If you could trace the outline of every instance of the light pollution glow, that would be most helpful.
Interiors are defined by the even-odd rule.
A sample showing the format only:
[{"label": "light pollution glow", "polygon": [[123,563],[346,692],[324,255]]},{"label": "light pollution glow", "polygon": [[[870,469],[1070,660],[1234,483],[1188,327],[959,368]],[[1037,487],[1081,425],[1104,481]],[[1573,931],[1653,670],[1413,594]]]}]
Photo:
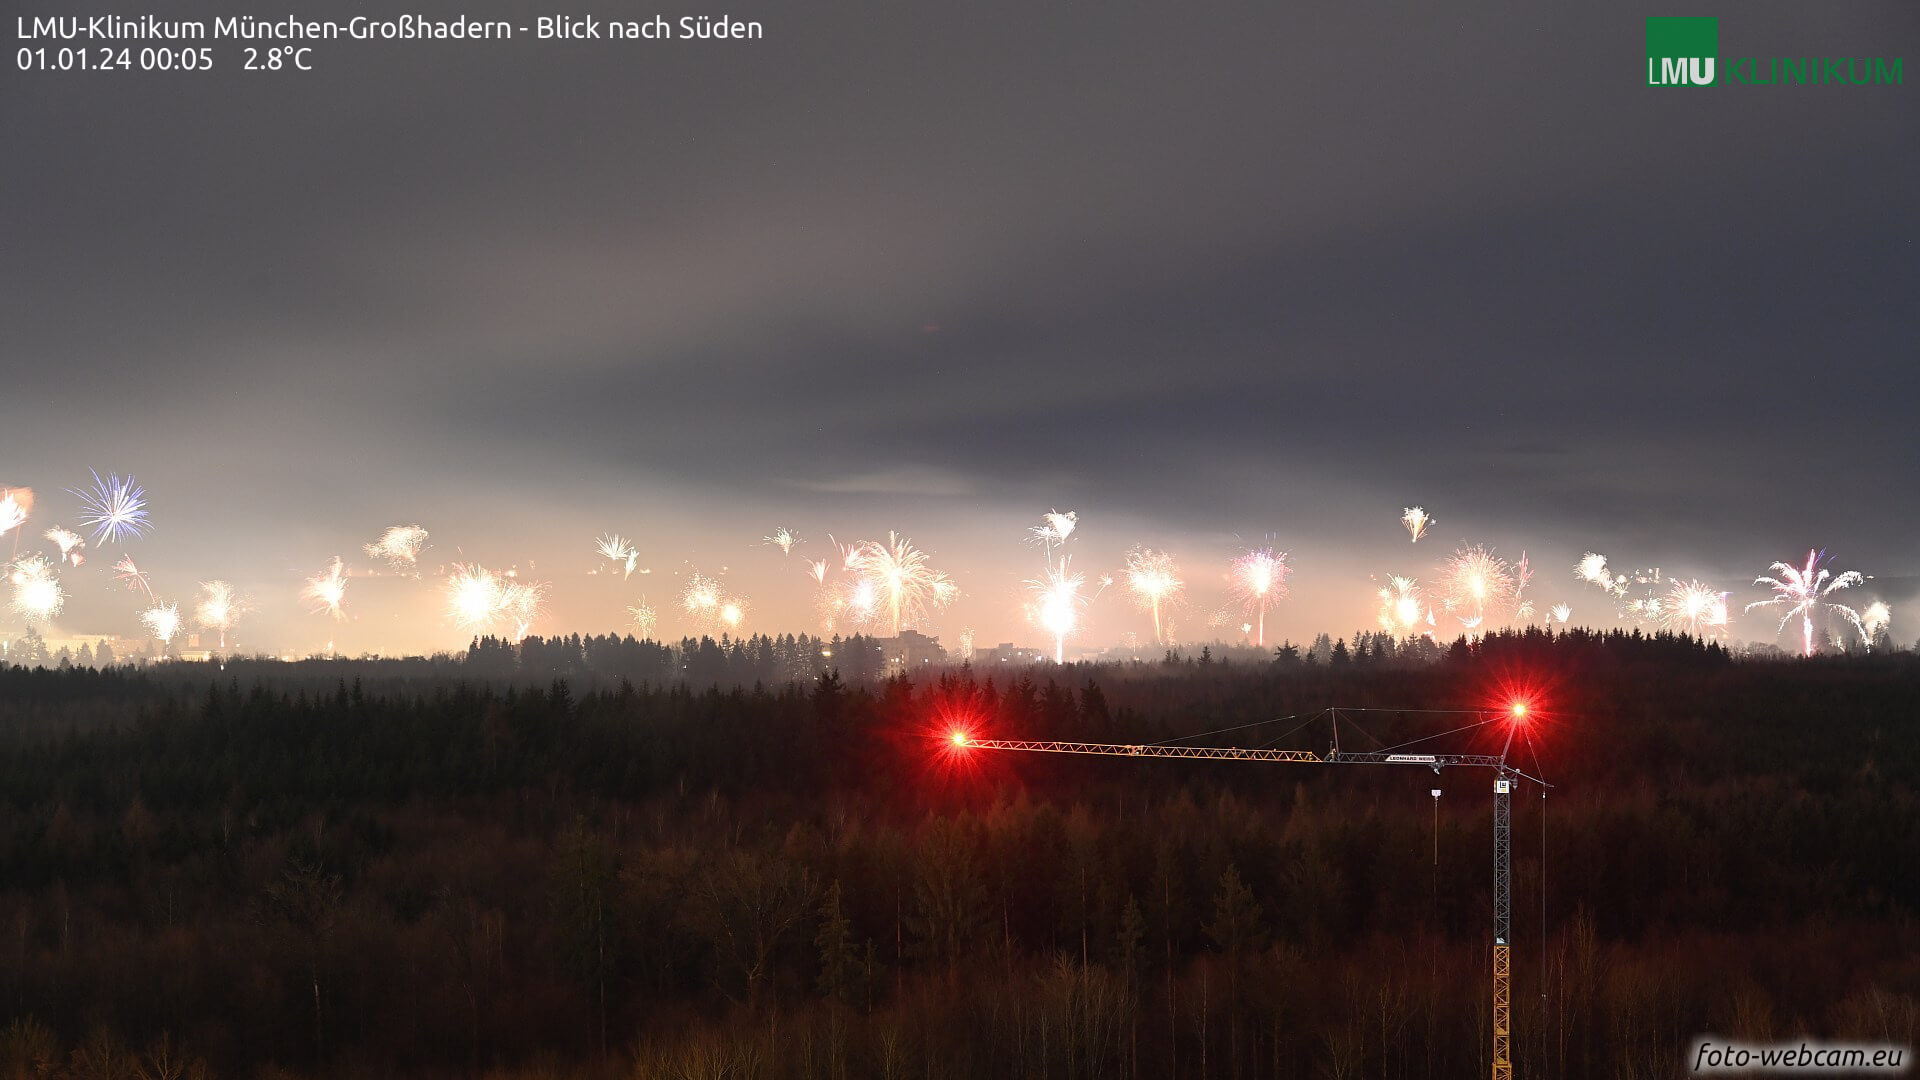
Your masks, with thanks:
[{"label": "light pollution glow", "polygon": [[[962,596],[958,583],[923,549],[897,532],[845,545],[828,537],[824,553],[783,524],[757,540],[787,556],[799,551],[820,633],[895,635],[906,629],[939,630],[939,618]],[[1043,574],[1020,585],[1026,623],[1049,639],[1052,655],[1065,660],[1067,642],[1085,634],[1087,614],[1105,604],[1107,589],[1147,616],[1155,643],[1178,644],[1171,611],[1190,590],[1171,551],[1135,545],[1110,569],[1098,572],[1101,589],[1086,594],[1087,573],[1072,569],[1062,547],[1085,544],[1086,527],[1078,512],[1052,509],[1026,535],[1046,549]],[[1527,556],[1509,562],[1490,546],[1466,543],[1446,557],[1427,582],[1406,574],[1390,574],[1372,588],[1377,627],[1397,637],[1471,635],[1532,621]],[[1829,597],[1870,580],[1856,571],[1832,572],[1817,549],[1797,563],[1779,562],[1755,580],[1773,593],[1743,610],[1774,609],[1780,635],[1793,626],[1796,652],[1875,643],[1890,633],[1892,607],[1877,598],[1856,610]],[[1575,565],[1575,579],[1606,597],[1618,622],[1722,641],[1730,635],[1732,594],[1700,580],[1667,577],[1658,569],[1616,572],[1605,555],[1589,550]],[[32,488],[0,488],[0,535],[10,535],[16,553],[5,566],[12,593],[6,610],[23,625],[46,624],[67,611],[73,587],[89,591],[98,573],[84,557],[89,539],[54,523],[37,534],[53,547],[48,553],[18,552],[35,509]],[[439,569],[446,624],[463,633],[517,637],[540,631],[552,581],[522,580],[518,572],[458,563]],[[1266,645],[1268,616],[1290,597],[1290,555],[1268,546],[1245,551],[1230,561],[1223,592],[1202,599],[1214,612],[1202,621],[1217,638],[1237,625],[1252,645]],[[80,520],[101,544],[140,541],[152,526],[146,491],[132,478],[92,471],[90,487],[70,489]],[[719,579],[695,572],[680,591],[678,633],[747,633],[754,604]],[[106,571],[146,602],[125,617],[143,636],[165,643],[180,629],[179,605],[159,600],[150,574],[124,554]],[[429,530],[408,523],[388,527],[363,547],[366,555],[401,575],[386,599],[419,573]],[[202,581],[193,620],[222,646],[253,606],[224,578]],[[338,555],[296,589],[309,611],[342,623],[360,619],[345,602],[353,569]],[[638,572],[639,547],[619,533],[606,533],[593,542],[593,552],[617,571],[617,586]],[[643,597],[621,591],[618,608],[629,631],[647,637],[665,630],[659,610]],[[1411,540],[1421,540],[1434,521],[1422,507],[1408,507],[1399,519]],[[1547,610],[1547,622],[1568,625],[1573,607],[1562,600]],[[1243,622],[1217,606],[1223,600],[1245,614]]]}]

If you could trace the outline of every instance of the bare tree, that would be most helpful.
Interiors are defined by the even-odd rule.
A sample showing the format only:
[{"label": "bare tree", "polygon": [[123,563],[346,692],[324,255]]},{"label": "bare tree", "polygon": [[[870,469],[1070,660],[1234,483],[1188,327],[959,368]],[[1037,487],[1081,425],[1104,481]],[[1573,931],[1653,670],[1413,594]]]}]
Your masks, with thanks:
[{"label": "bare tree", "polygon": [[497,909],[482,906],[474,897],[465,896],[455,899],[443,892],[435,918],[444,940],[467,1006],[469,1025],[469,1062],[476,1070],[480,1064],[482,1037],[482,1017],[500,979],[505,935],[505,915]]},{"label": "bare tree", "polygon": [[268,912],[293,934],[295,946],[308,973],[312,993],[315,1055],[320,1057],[325,1051],[322,975],[342,902],[342,888],[338,876],[326,873],[320,865],[297,858],[290,860],[278,879],[266,886],[266,905]]},{"label": "bare tree", "polygon": [[618,873],[612,856],[580,818],[560,839],[554,874],[552,900],[562,936],[561,944],[568,967],[597,995],[599,1049],[603,1058],[607,1051],[607,996],[618,953],[617,920],[614,908]]},{"label": "bare tree", "polygon": [[715,949],[723,976],[721,989],[731,995],[734,989],[726,985],[728,975],[737,981],[748,1007],[758,1009],[778,946],[813,907],[817,889],[810,871],[783,858],[733,849],[694,876],[693,890],[696,902],[691,913],[695,928]]}]

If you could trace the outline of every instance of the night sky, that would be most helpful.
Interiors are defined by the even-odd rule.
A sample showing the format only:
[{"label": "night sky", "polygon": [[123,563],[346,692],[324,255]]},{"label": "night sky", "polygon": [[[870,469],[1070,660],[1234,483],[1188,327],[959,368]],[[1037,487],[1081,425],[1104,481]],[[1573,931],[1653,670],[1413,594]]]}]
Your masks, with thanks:
[{"label": "night sky", "polygon": [[[555,582],[546,632],[615,630],[643,591],[663,612],[696,566],[752,599],[754,630],[813,628],[800,552],[900,529],[955,575],[965,594],[929,630],[1027,642],[1020,585],[1044,559],[1023,535],[1051,507],[1080,513],[1074,562],[1095,577],[1137,542],[1174,550],[1191,586],[1180,634],[1205,638],[1229,557],[1268,541],[1293,555],[1295,596],[1269,620],[1273,637],[1371,628],[1377,576],[1427,573],[1462,541],[1530,555],[1537,604],[1572,603],[1576,622],[1615,626],[1612,605],[1572,574],[1582,551],[1716,583],[1744,605],[1766,564],[1824,546],[1894,608],[1896,639],[1920,637],[1920,434],[1920,6],[1849,2],[1736,4],[1719,12],[1723,54],[1905,56],[1905,86],[1645,87],[1644,16],[1612,5],[1103,4],[764,4],[727,10],[766,25],[765,41],[725,43],[326,43],[311,74],[20,73],[0,76],[0,484],[33,486],[41,498],[20,550],[72,512],[89,467],[135,473],[150,491],[154,532],[127,544],[163,593],[189,603],[197,580],[229,577],[256,601],[238,639],[264,649],[456,648],[433,580],[355,579],[343,625],[304,612],[299,583],[337,553],[364,572],[359,548],[387,525],[416,521],[434,532],[429,565],[465,557]],[[66,631],[134,636],[134,602],[106,573],[112,549],[67,576]],[[594,578],[593,536],[612,529],[637,539],[649,576]],[[1088,649],[1147,624],[1111,591],[1088,610]],[[404,10],[529,20],[547,7],[421,4]],[[1439,523],[1414,547],[1397,518],[1418,503]],[[779,524],[809,541],[788,558],[758,539]],[[161,4],[123,10],[208,18],[237,9]],[[1771,620],[1737,619],[1735,637],[1771,640]]]}]

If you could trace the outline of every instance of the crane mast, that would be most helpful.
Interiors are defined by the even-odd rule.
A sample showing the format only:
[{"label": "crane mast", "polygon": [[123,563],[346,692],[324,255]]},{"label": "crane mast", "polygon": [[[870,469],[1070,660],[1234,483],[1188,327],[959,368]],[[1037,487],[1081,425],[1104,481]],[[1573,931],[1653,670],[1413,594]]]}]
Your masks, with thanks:
[{"label": "crane mast", "polygon": [[1511,779],[1500,775],[1494,782],[1493,828],[1494,838],[1493,871],[1494,935],[1493,950],[1493,1038],[1491,1073],[1493,1080],[1512,1080],[1510,1008],[1511,994],[1510,978],[1511,852],[1510,797]]},{"label": "crane mast", "polygon": [[1493,771],[1493,1041],[1491,1063],[1491,1080],[1512,1080],[1511,1039],[1511,793],[1520,778],[1549,786],[1508,763],[1514,726],[1526,720],[1526,706],[1517,703],[1511,710],[1506,744],[1499,755],[1372,752],[1343,752],[1336,747],[1323,755],[1313,751],[1171,744],[1120,744],[1040,740],[984,739],[957,730],[950,738],[957,748],[1143,758],[1197,759],[1315,764],[1419,765],[1437,772],[1446,767],[1486,768]]}]

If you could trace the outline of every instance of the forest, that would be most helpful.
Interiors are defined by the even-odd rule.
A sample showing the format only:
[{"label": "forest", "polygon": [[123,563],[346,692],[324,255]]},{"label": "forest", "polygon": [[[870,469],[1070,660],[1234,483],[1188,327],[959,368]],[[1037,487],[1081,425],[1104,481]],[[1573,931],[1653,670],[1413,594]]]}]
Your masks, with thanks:
[{"label": "forest", "polygon": [[[1681,636],[1527,631],[1410,650],[1372,643],[978,671],[964,665],[889,677],[863,642],[782,638],[661,644],[617,638],[479,641],[463,656],[411,660],[185,663],[0,671],[0,1077],[986,1078],[1451,1077],[1486,1072],[1491,1043],[1491,782],[1485,770],[1021,754],[956,746],[949,735],[1107,742],[1501,753],[1552,787],[1525,782],[1513,801],[1513,1049],[1518,1073],[1576,1078],[1671,1077],[1691,1037],[1859,1039],[1912,1045],[1920,1033],[1920,658],[1911,653],[1750,660]],[[1516,697],[1533,706],[1522,732],[1499,715]]]}]

